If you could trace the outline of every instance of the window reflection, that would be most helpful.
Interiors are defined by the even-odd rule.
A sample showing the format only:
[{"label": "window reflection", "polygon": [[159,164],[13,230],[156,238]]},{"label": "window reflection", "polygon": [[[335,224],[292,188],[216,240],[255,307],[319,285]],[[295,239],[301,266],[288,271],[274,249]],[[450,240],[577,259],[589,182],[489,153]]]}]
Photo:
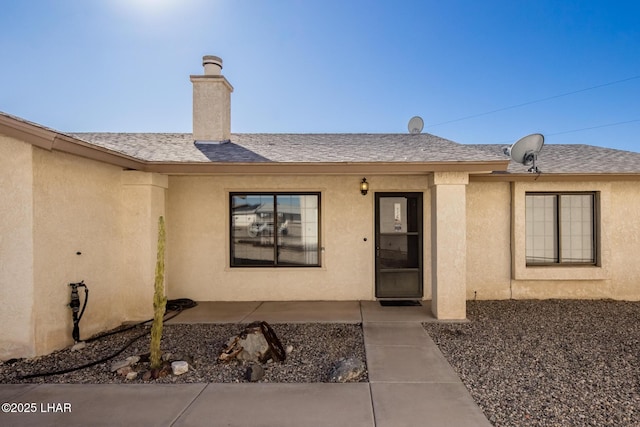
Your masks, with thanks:
[{"label": "window reflection", "polygon": [[319,226],[319,194],[235,194],[231,196],[232,222],[231,232],[232,248],[232,266],[244,265],[259,266],[304,265],[319,266],[318,246]]}]

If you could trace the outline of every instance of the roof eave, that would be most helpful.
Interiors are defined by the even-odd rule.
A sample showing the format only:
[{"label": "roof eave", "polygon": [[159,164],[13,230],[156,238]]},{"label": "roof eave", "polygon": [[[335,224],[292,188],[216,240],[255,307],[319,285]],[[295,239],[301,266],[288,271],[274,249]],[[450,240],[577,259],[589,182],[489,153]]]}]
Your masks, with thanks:
[{"label": "roof eave", "polygon": [[206,174],[242,175],[251,174],[258,175],[281,174],[311,175],[326,174],[419,174],[437,172],[456,172],[485,173],[496,171],[506,170],[509,161],[456,161],[452,162],[312,162],[253,162],[241,163],[219,162],[146,162],[144,171],[162,173],[171,175]]},{"label": "roof eave", "polygon": [[640,181],[640,173],[628,172],[594,173],[506,173],[491,173],[474,175],[469,179],[474,182],[528,182],[532,181],[541,182],[557,182],[580,181],[584,182],[589,181]]},{"label": "roof eave", "polygon": [[27,121],[20,120],[4,114],[0,114],[0,133],[25,142],[42,149],[49,151],[57,151],[75,155],[82,157],[107,163],[129,169],[136,169],[140,170],[144,169],[144,162],[132,157],[91,144],[68,135],[63,134]]},{"label": "roof eave", "polygon": [[10,137],[18,139],[44,149],[51,151],[54,140],[59,133],[43,127],[38,126],[26,121],[22,121],[0,113],[0,133]]}]

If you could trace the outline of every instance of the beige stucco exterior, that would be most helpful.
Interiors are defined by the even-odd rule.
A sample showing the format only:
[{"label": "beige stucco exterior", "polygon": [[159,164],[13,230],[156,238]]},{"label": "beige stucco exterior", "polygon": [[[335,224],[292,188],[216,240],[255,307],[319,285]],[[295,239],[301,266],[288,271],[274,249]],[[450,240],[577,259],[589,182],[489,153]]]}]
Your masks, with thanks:
[{"label": "beige stucco exterior", "polygon": [[467,300],[480,299],[510,299],[511,251],[511,183],[507,182],[488,183],[484,182],[471,182],[467,187],[467,207],[466,211],[467,221],[467,279],[466,296]]},{"label": "beige stucco exterior", "polygon": [[466,217],[466,187],[468,183],[468,174],[462,173],[447,172],[443,173],[434,173],[430,178],[430,186],[432,190],[431,217],[431,236],[430,243],[432,247],[431,270],[433,289],[432,311],[437,318],[445,320],[466,318],[466,245],[467,222]]},{"label": "beige stucco exterior", "polygon": [[37,354],[58,347],[60,343],[68,340],[72,325],[70,311],[66,306],[69,302],[69,292],[68,283],[85,280],[89,287],[92,309],[85,313],[83,334],[97,333],[101,328],[115,326],[118,317],[123,318],[124,314],[118,291],[121,283],[120,252],[121,221],[120,188],[114,184],[118,182],[120,173],[118,169],[102,163],[88,161],[66,154],[48,152],[34,147],[33,156],[33,187],[34,297],[34,312],[36,347]]},{"label": "beige stucco exterior", "polygon": [[[632,254],[640,253],[640,223],[636,213],[640,211],[640,193],[637,181],[584,181],[580,180],[551,182],[532,182],[528,180],[521,182],[472,182],[468,188],[468,242],[467,299],[506,299],[585,298],[590,299],[605,298],[629,300],[640,300],[640,269]],[[546,192],[596,191],[599,195],[598,265],[566,267],[554,266],[527,266],[525,262],[525,197],[525,192]]]},{"label": "beige stucco exterior", "polygon": [[158,222],[160,216],[166,216],[166,193],[168,185],[168,177],[164,175],[135,171],[125,171],[121,171],[122,209],[122,288],[120,292],[126,319],[130,321],[141,321],[153,317],[152,306],[157,255]]},{"label": "beige stucco exterior", "polygon": [[3,303],[3,307],[0,311],[0,322],[3,326],[0,345],[0,359],[18,356],[32,356],[36,354],[34,310],[34,287],[33,194],[32,146],[0,134],[0,219],[0,282],[0,299]]},{"label": "beige stucco exterior", "polygon": [[[368,176],[370,191],[366,197],[359,193],[360,176],[282,176],[169,176],[169,200],[167,213],[169,234],[168,289],[169,298],[185,297],[197,300],[236,301],[278,300],[374,300],[374,191],[424,192],[424,202],[427,206],[430,201],[427,176]],[[229,214],[229,193],[238,191],[280,191],[321,192],[321,267],[301,268],[230,268]],[[424,245],[425,256],[430,256],[429,225],[425,220]],[[431,278],[425,273],[424,284],[425,298],[430,298]]]},{"label": "beige stucco exterior", "polygon": [[[0,315],[3,328],[0,358],[33,356],[50,352],[72,343],[71,332],[73,325],[70,307],[70,284],[84,280],[89,289],[89,303],[80,324],[81,339],[119,325],[124,321],[147,319],[151,315],[157,232],[157,217],[164,212],[164,190],[167,176],[158,179],[152,174],[122,171],[122,168],[68,154],[47,151],[9,137],[0,137],[0,155],[3,163],[0,167],[0,193],[3,200],[0,210],[3,220],[0,224],[0,294],[5,305]],[[80,296],[84,301],[84,293],[81,287]]]},{"label": "beige stucco exterior", "polygon": [[[101,151],[91,158],[90,147],[66,139],[54,140],[53,145],[0,135],[0,215],[0,295],[5,303],[0,317],[4,329],[0,338],[0,359],[41,355],[71,344],[70,283],[84,280],[89,288],[89,304],[80,325],[81,339],[128,321],[150,319],[156,255],[158,216],[165,216],[167,225],[166,289],[168,298],[189,298],[200,301],[313,300],[375,300],[375,192],[402,192],[423,194],[423,300],[431,300],[433,314],[440,319],[465,319],[468,299],[601,298],[640,300],[640,264],[635,259],[640,250],[640,194],[638,180],[622,178],[545,177],[538,181],[529,176],[477,175],[467,172],[428,172],[370,170],[366,173],[370,194],[360,195],[359,184],[364,173],[332,172],[292,173],[287,167],[262,174],[210,173],[197,175],[130,170]],[[320,194],[321,267],[302,268],[230,268],[230,194],[234,192],[316,192]],[[578,267],[528,267],[525,263],[524,194],[531,191],[598,191],[598,265]],[[67,150],[55,149],[56,141]]]}]

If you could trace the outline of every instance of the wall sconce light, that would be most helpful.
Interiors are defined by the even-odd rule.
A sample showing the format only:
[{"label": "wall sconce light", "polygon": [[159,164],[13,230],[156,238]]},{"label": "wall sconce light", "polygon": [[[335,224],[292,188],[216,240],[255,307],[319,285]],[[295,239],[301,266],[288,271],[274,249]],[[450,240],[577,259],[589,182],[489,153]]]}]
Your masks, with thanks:
[{"label": "wall sconce light", "polygon": [[360,189],[361,193],[363,196],[367,194],[369,189],[369,184],[366,180],[366,178],[363,178],[360,184]]}]

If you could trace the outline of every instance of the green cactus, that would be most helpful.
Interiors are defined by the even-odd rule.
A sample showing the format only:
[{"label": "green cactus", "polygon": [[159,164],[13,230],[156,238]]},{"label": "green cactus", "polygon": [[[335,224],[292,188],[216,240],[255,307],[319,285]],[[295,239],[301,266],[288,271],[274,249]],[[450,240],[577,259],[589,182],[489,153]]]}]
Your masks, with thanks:
[{"label": "green cactus", "polygon": [[151,369],[158,369],[162,367],[161,350],[160,346],[162,335],[164,317],[167,299],[164,294],[164,267],[165,244],[166,239],[164,219],[161,215],[159,219],[157,258],[155,274],[154,295],[153,303],[154,311],[154,318],[151,331],[150,358]]}]

